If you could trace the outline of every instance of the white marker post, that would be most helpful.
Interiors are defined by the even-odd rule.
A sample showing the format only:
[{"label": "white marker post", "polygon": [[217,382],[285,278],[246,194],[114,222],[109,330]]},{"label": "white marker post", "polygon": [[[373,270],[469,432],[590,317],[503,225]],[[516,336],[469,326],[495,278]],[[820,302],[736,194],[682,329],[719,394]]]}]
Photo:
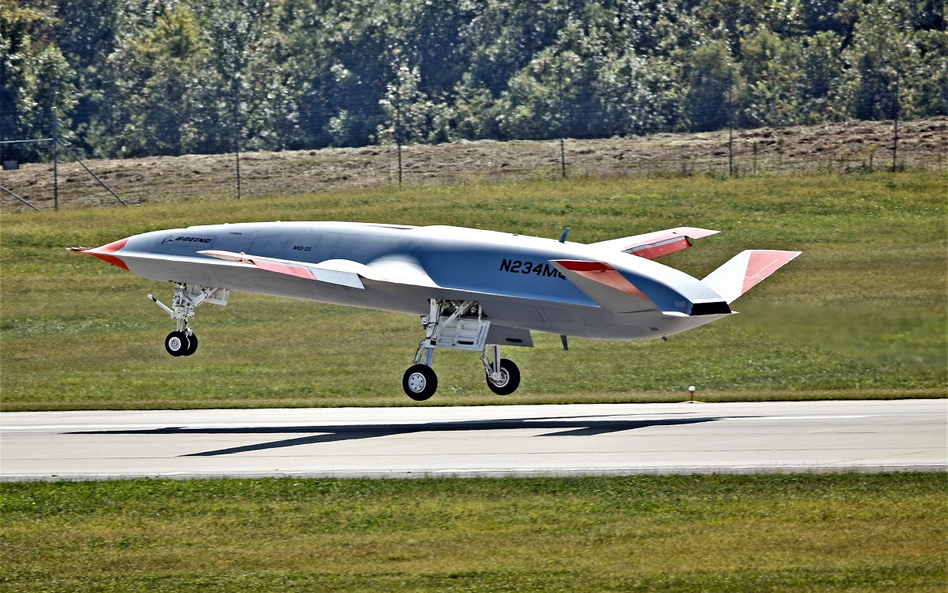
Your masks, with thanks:
[{"label": "white marker post", "polygon": [[690,403],[694,403],[694,395],[696,390],[695,386],[691,385],[693,386],[689,386],[688,390],[690,395]]}]

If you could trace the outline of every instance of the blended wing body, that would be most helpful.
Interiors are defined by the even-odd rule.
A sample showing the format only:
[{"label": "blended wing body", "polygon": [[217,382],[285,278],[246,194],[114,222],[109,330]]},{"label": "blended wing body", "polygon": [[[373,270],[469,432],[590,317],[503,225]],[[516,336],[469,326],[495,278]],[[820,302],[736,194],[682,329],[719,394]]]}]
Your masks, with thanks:
[{"label": "blended wing body", "polygon": [[[435,347],[484,348],[488,378],[502,374],[496,349],[493,364],[487,360],[486,345],[531,345],[530,330],[569,335],[603,339],[632,340],[665,337],[730,315],[730,303],[799,252],[744,251],[702,281],[651,259],[691,246],[691,241],[717,232],[684,227],[587,245],[500,232],[444,226],[425,227],[331,222],[273,222],[199,226],[141,234],[84,252],[143,277],[177,284],[175,308],[161,306],[178,320],[178,338],[185,349],[193,334],[187,321],[203,299],[224,304],[229,290],[267,294],[422,315],[427,332],[426,365]],[[165,345],[173,355],[176,343]],[[425,353],[419,348],[416,364]]]}]

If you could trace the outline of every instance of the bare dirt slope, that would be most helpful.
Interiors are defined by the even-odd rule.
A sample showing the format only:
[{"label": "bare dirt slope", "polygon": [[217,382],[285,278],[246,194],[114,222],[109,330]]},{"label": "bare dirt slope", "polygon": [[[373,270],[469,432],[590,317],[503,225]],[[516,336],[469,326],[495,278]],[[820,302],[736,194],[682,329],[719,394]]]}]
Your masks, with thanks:
[{"label": "bare dirt slope", "polygon": [[[808,127],[770,128],[733,131],[729,166],[729,132],[724,131],[696,134],[658,134],[651,136],[584,140],[566,139],[563,144],[567,176],[618,176],[686,173],[727,175],[731,167],[736,175],[813,171],[842,172],[891,169],[893,162],[893,122],[848,122]],[[241,197],[307,193],[352,188],[369,188],[398,183],[398,152],[395,145],[301,151],[241,153]],[[409,185],[553,178],[561,175],[560,140],[503,142],[487,141],[405,146],[402,150],[402,182]],[[87,166],[129,204],[237,195],[236,155],[224,154],[86,161]],[[897,168],[945,170],[948,165],[948,117],[899,123]],[[0,203],[5,213],[28,209],[8,192],[12,192],[42,210],[54,207],[54,178],[52,164],[22,164],[19,170],[0,172]],[[119,203],[76,162],[63,162],[63,154],[58,168],[59,206],[67,209]]]}]

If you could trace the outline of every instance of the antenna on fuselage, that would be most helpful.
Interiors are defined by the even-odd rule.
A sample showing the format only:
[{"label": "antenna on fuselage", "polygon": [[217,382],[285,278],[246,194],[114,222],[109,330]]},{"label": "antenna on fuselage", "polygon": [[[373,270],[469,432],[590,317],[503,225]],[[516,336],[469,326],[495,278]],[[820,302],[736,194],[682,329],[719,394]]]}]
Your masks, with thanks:
[{"label": "antenna on fuselage", "polygon": [[561,243],[565,243],[567,237],[570,231],[570,227],[566,227],[560,237],[558,241]]}]

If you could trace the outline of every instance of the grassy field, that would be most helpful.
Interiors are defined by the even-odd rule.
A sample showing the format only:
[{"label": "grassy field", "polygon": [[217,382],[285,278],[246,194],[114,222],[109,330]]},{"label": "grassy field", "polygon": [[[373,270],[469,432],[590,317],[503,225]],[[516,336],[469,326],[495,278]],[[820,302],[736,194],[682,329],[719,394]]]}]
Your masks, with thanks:
[{"label": "grassy field", "polygon": [[150,292],[168,302],[172,287],[141,279],[95,259],[62,249],[74,245],[96,246],[140,232],[195,224],[263,220],[346,220],[416,224],[452,224],[555,237],[571,226],[570,240],[589,242],[682,225],[714,228],[723,232],[661,261],[701,277],[746,247],[803,250],[803,255],[735,304],[742,315],[662,341],[623,343],[571,339],[570,352],[563,352],[557,336],[535,335],[537,348],[504,350],[523,370],[522,388],[503,399],[487,391],[476,355],[439,351],[435,361],[442,388],[427,405],[551,402],[674,401],[692,384],[704,400],[846,398],[945,397],[948,386],[948,230],[946,226],[947,179],[938,172],[909,172],[843,175],[775,176],[722,179],[707,176],[623,179],[585,179],[364,190],[240,200],[159,201],[135,206],[0,215],[0,385],[2,410],[266,406],[415,405],[401,391],[400,380],[423,333],[416,317],[236,293],[227,307],[202,306],[194,324],[202,348],[190,358],[171,358],[161,343],[174,324],[144,296]]},{"label": "grassy field", "polygon": [[[0,410],[257,406],[426,405],[550,402],[674,401],[693,383],[703,400],[944,397],[948,388],[948,179],[940,173],[712,178],[593,179],[366,190],[246,200],[158,200],[140,206],[0,214]],[[0,484],[0,591],[498,591],[943,592],[947,581],[948,485],[945,473],[884,475],[718,476],[479,480],[283,480]],[[515,395],[501,398],[487,392],[475,355],[440,351],[435,362],[443,386],[430,402],[414,404],[401,392],[400,379],[422,334],[414,317],[236,293],[227,307],[200,307],[195,324],[202,348],[190,359],[167,357],[161,343],[173,323],[144,296],[170,297],[171,287],[142,279],[62,247],[99,245],[140,232],[202,223],[304,219],[461,225],[556,237],[569,225],[572,241],[589,242],[685,224],[723,231],[661,261],[701,277],[745,247],[803,250],[805,254],[735,304],[742,315],[663,341],[622,343],[573,339],[564,353],[556,336],[536,335],[537,348],[505,351],[523,370],[524,384]]]},{"label": "grassy field", "polygon": [[945,474],[888,475],[714,476],[485,480],[295,480],[1,484],[0,591],[382,591],[775,591],[943,591],[948,578],[945,556],[948,516]]}]

